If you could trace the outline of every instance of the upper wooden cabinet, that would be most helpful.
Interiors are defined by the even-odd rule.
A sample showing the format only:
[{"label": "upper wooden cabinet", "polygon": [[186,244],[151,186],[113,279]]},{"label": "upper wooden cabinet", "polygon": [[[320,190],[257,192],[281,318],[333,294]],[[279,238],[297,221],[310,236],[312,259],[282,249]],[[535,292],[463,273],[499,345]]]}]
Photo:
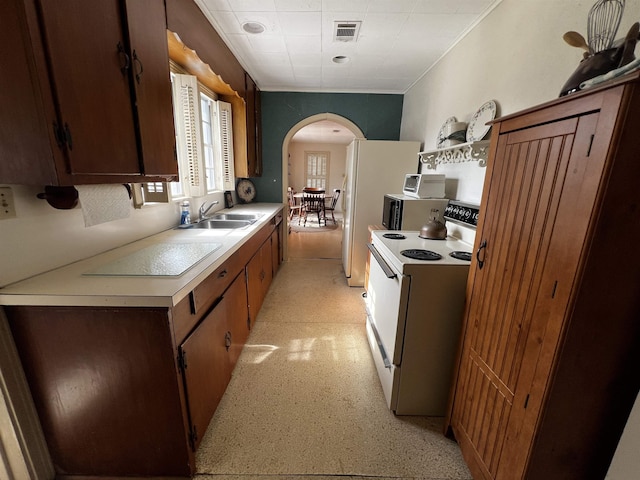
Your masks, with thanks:
[{"label": "upper wooden cabinet", "polygon": [[603,479],[640,386],[637,370],[640,336],[638,289],[640,263],[635,255],[616,256],[625,249],[619,243],[626,239],[633,241],[640,236],[640,211],[637,199],[638,160],[640,117],[640,75],[635,74],[612,84],[566,97],[498,120],[494,125],[476,241],[477,253],[471,264],[463,335],[449,422],[475,479]]},{"label": "upper wooden cabinet", "polygon": [[3,66],[0,75],[0,94],[3,107],[0,116],[0,183],[66,185],[176,179],[177,173],[164,4],[163,0],[141,0],[86,2],[79,0],[2,0],[3,14],[0,19],[0,60]]},{"label": "upper wooden cabinet", "polygon": [[238,167],[241,171],[235,174],[240,177],[258,177],[262,175],[261,125],[260,93],[259,89],[251,77],[245,72],[245,90],[246,112],[246,127],[247,143],[246,170],[244,165]]}]

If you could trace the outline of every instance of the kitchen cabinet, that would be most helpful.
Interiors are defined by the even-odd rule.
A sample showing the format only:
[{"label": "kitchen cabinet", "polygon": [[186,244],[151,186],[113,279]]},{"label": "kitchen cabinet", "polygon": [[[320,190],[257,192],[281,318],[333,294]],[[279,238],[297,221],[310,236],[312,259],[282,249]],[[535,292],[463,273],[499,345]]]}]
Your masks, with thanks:
[{"label": "kitchen cabinet", "polygon": [[0,73],[2,103],[16,108],[3,108],[0,153],[5,160],[0,167],[0,183],[64,185],[172,180],[177,176],[164,3],[160,0],[85,2],[78,0],[4,0],[1,30],[0,56],[4,64],[15,66]]},{"label": "kitchen cabinet", "polygon": [[283,237],[284,233],[284,226],[282,213],[278,213],[275,218],[275,229],[271,236],[272,256],[272,266],[273,278],[277,273],[284,260],[284,256],[283,247],[284,241]]},{"label": "kitchen cabinet", "polygon": [[640,211],[638,207],[636,179],[640,177],[640,163],[636,160],[640,145],[640,76],[635,73],[602,87],[565,97],[500,119],[494,123],[476,242],[477,253],[472,262],[467,289],[467,304],[457,368],[446,425],[451,428],[475,479],[603,479],[640,386],[636,368],[640,354],[640,317],[638,272],[640,265],[637,255],[618,255],[625,251],[624,242],[640,238]]},{"label": "kitchen cabinet", "polygon": [[[172,306],[129,306],[158,304],[153,297],[162,286],[144,287],[159,280],[109,277],[106,289],[112,293],[120,280],[150,294],[113,295],[127,298],[122,306],[101,306],[110,300],[103,298],[82,306],[61,306],[40,304],[45,297],[36,293],[34,304],[3,305],[58,477],[120,477],[191,478],[195,473],[195,451],[225,390],[249,333],[249,306],[246,268],[250,260],[265,251],[271,256],[271,239],[275,230],[275,217],[258,229],[223,262],[195,284]],[[77,283],[79,272],[66,280]],[[69,295],[76,296],[81,288],[77,287]],[[88,284],[93,277],[83,277]],[[281,207],[276,215],[282,217]]]},{"label": "kitchen cabinet", "polygon": [[189,416],[189,435],[193,450],[197,448],[231,378],[231,374],[249,333],[247,299],[247,288],[244,275],[239,274],[220,300],[189,337],[180,346],[180,365],[183,371]]},{"label": "kitchen cabinet", "polygon": [[261,127],[260,91],[251,77],[245,72],[245,91],[246,113],[246,140],[247,144],[246,165],[236,165],[236,176],[241,177],[258,177],[262,175],[262,160]]},{"label": "kitchen cabinet", "polygon": [[262,245],[247,265],[246,270],[248,292],[250,325],[253,327],[267,291],[271,283],[273,276],[272,253],[272,237],[270,236]]}]

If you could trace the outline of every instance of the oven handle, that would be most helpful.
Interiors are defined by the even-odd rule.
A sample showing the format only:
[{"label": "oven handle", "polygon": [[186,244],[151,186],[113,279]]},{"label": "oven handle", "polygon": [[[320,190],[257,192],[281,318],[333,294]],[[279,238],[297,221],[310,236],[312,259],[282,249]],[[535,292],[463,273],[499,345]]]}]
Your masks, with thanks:
[{"label": "oven handle", "polygon": [[385,368],[390,369],[392,368],[392,364],[389,360],[384,347],[380,339],[379,334],[375,325],[371,319],[372,317],[368,308],[366,306],[367,321],[371,327],[371,331],[373,332],[378,348],[384,364]]},{"label": "oven handle", "polygon": [[397,274],[390,268],[386,262],[379,253],[373,244],[367,243],[367,246],[371,253],[375,258],[378,263],[387,277],[388,278],[396,278]]}]

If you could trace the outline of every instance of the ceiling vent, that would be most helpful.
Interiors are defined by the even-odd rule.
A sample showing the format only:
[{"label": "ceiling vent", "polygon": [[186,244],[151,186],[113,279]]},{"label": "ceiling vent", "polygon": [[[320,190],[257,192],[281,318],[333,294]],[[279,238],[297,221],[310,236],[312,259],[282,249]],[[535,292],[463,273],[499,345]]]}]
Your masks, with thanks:
[{"label": "ceiling vent", "polygon": [[352,42],[357,40],[357,39],[361,24],[361,21],[354,21],[350,22],[342,21],[340,22],[334,22],[334,41],[348,42]]}]

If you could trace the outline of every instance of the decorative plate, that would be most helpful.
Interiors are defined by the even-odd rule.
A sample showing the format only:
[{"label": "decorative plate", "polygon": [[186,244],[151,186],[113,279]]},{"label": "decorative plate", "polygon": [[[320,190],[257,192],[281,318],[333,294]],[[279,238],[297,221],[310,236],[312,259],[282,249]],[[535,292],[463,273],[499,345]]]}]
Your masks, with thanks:
[{"label": "decorative plate", "polygon": [[255,186],[251,180],[247,178],[243,178],[238,180],[236,187],[236,192],[241,203],[249,203],[253,201],[256,194],[256,190]]},{"label": "decorative plate", "polygon": [[487,134],[491,128],[491,126],[485,124],[491,121],[495,118],[497,108],[496,104],[492,99],[482,105],[474,115],[469,123],[466,135],[467,142],[473,142],[482,140]]},{"label": "decorative plate", "polygon": [[444,145],[443,145],[446,140],[446,136],[445,133],[446,129],[445,127],[449,124],[457,121],[456,117],[452,116],[452,117],[447,118],[443,124],[438,134],[436,146],[438,149],[443,148]]}]

